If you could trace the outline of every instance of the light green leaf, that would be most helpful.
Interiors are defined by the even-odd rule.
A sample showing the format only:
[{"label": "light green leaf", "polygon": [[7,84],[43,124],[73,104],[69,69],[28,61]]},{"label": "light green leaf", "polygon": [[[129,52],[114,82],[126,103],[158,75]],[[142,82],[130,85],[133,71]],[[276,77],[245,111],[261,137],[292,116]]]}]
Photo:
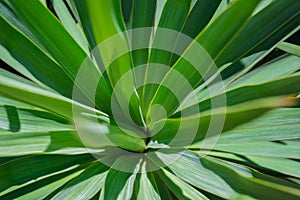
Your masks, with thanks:
[{"label": "light green leaf", "polygon": [[296,161],[288,159],[282,158],[263,157],[257,156],[246,156],[250,161],[262,167],[275,171],[285,174],[295,177],[300,178],[300,174],[299,171],[300,163]]},{"label": "light green leaf", "polygon": [[59,117],[48,112],[32,109],[27,109],[17,108],[14,106],[4,105],[0,102],[0,116],[0,129],[7,131],[14,132],[28,132],[59,131],[64,131],[73,130],[72,126],[66,120]]},{"label": "light green leaf", "polygon": [[22,102],[16,101],[2,97],[0,97],[0,132],[16,132],[20,133],[29,132],[36,132],[41,131],[39,132],[50,131],[64,131],[73,130],[73,128],[68,121],[58,116],[41,109],[35,107]]},{"label": "light green leaf", "polygon": [[285,198],[290,199],[298,199],[300,195],[299,186],[285,180],[262,174],[238,164],[233,163],[219,160],[207,156],[207,157],[201,159],[202,164],[206,167],[212,170],[229,184],[237,191],[240,193],[248,195],[255,198],[262,199],[281,199]]},{"label": "light green leaf", "polygon": [[[40,110],[42,109],[40,109],[29,104],[28,104],[18,101],[3,97],[4,96],[0,96],[0,105],[4,106],[3,105],[13,106],[17,108],[26,109]],[[23,80],[25,80],[24,78]]]},{"label": "light green leaf", "polygon": [[236,143],[228,144],[216,144],[212,149],[222,151],[226,152],[230,152],[241,155],[246,155],[261,156],[266,157],[285,158],[300,159],[300,153],[299,155],[300,149],[300,142],[294,141],[292,143],[284,142],[279,143],[269,142],[260,142],[246,143],[242,143],[234,144]]},{"label": "light green leaf", "polygon": [[[53,154],[72,155],[88,153],[87,149],[80,141],[75,132],[69,131],[58,131],[54,132],[39,132],[17,133],[11,133],[9,132],[0,134],[1,141],[0,142],[0,157],[15,156],[19,156],[35,154]],[[95,152],[100,152],[102,151],[96,148]],[[88,151],[90,152],[93,150],[91,149]]]},{"label": "light green leaf", "polygon": [[203,199],[207,200],[208,198],[206,197],[194,188],[177,177],[168,171],[163,169],[162,170],[157,172],[159,176],[165,183],[170,189],[177,197],[179,199],[197,199],[201,200]]},{"label": "light green leaf", "polygon": [[272,0],[262,0],[257,7],[254,13],[255,14],[262,10],[271,3],[272,3]]},{"label": "light green leaf", "polygon": [[214,21],[221,13],[225,11],[228,6],[233,0],[222,0],[216,11],[211,20],[212,21]]},{"label": "light green leaf", "polygon": [[269,172],[274,171],[295,177],[299,177],[299,170],[296,169],[298,169],[300,164],[297,161],[285,158],[263,157],[265,156],[241,156],[236,154],[214,151],[207,152],[203,151],[199,152],[200,151],[196,151],[196,153],[205,154],[208,155],[228,160],[243,164],[256,169],[259,170],[263,170],[264,173],[266,173],[265,169],[266,170],[270,170],[266,172]]},{"label": "light green leaf", "polygon": [[165,162],[167,163],[174,160],[174,156],[180,156],[172,164],[168,166],[168,170],[175,174],[177,177],[182,179],[188,183],[200,189],[214,194],[220,197],[227,199],[235,199],[238,195],[238,193],[232,189],[230,185],[219,176],[212,170],[203,166],[200,161],[198,156],[188,151],[178,152],[174,150],[174,154],[156,153],[158,157],[150,157],[157,165],[161,162]]},{"label": "light green leaf", "polygon": [[139,184],[139,189],[138,193],[137,200],[159,200],[161,199],[158,193],[157,192],[157,186],[156,186],[152,176],[152,172],[147,172],[145,167],[146,163],[143,163],[141,173]]},{"label": "light green leaf", "polygon": [[245,124],[237,127],[230,131],[224,132],[219,139],[218,143],[222,144],[247,142],[270,141],[275,140],[294,139],[299,138],[300,120],[300,108],[281,108],[270,111],[261,117]]},{"label": "light green leaf", "polygon": [[[88,2],[82,1],[74,0],[75,5],[79,15],[81,23],[87,38],[90,44],[92,49],[105,40],[114,35],[122,31],[118,24],[114,6],[117,6],[118,2],[116,1],[105,2],[101,2],[93,0]],[[100,31],[104,28],[105,26],[105,31]]]},{"label": "light green leaf", "polygon": [[[275,60],[254,70],[243,76],[231,84],[229,85],[228,89],[232,88],[239,87],[246,85],[250,85],[263,83],[280,78],[285,77],[295,72],[299,69],[300,59],[299,57],[295,56],[288,56],[277,60]],[[284,66],[286,67],[281,67]]]},{"label": "light green leaf", "polygon": [[70,8],[74,16],[78,23],[79,21],[80,23],[80,20],[78,12],[76,8],[76,6],[74,0],[66,0],[66,1]]},{"label": "light green leaf", "polygon": [[288,53],[293,54],[297,56],[300,56],[300,46],[298,45],[293,44],[285,42],[282,42],[278,44],[277,47],[278,48]]}]

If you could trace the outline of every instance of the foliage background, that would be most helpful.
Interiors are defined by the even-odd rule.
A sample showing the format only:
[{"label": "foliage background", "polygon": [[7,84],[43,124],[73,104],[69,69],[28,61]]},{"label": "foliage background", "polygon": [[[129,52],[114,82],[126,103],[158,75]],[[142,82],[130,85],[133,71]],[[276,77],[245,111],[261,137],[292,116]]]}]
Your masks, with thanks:
[{"label": "foliage background", "polygon": [[[222,0],[200,0],[196,1],[182,0],[155,1],[119,0],[106,1],[94,0],[55,0],[49,1],[27,0],[0,0],[0,56],[1,60],[0,83],[0,199],[300,199],[299,182],[299,148],[300,112],[299,103],[300,79],[299,68],[300,62],[299,38],[300,4],[298,0],[238,0],[232,1]],[[222,72],[226,88],[228,111],[223,133],[211,152],[198,151],[205,131],[199,129],[196,139],[190,146],[171,147],[166,152],[138,163],[129,156],[120,155],[105,145],[97,148],[87,147],[101,154],[102,159],[114,157],[112,167],[106,166],[89,154],[86,147],[79,138],[73,125],[72,104],[72,89],[78,68],[86,57],[93,61],[98,58],[90,56],[90,50],[109,37],[127,29],[152,26],[163,27],[182,32],[193,38],[206,49]],[[109,122],[102,122],[109,131],[106,135],[118,146],[133,152],[142,151],[154,151],[157,146],[149,145],[151,140],[166,145],[173,135],[179,122],[178,113],[170,112],[164,130],[156,137],[144,139],[130,137],[116,127],[109,105],[110,96],[99,94],[96,110],[105,112]],[[195,75],[191,77],[186,76],[188,81],[201,80],[193,72],[181,57],[157,50],[145,49],[133,52],[128,56],[131,64],[123,65],[127,58],[120,58],[115,65],[117,70],[111,67],[101,79],[98,87],[110,94],[114,81],[123,75],[126,70],[147,62],[156,62],[169,65],[180,72]],[[160,86],[148,90],[149,97],[174,109],[179,105],[176,101],[165,101],[167,96]],[[210,110],[209,100],[214,97],[205,98],[205,89],[197,93],[199,100],[194,106],[211,111],[208,116],[216,114],[215,110]],[[137,123],[140,123],[138,107],[143,104],[132,98],[132,115]],[[134,168],[140,173],[132,173],[116,170],[116,166],[126,166]],[[182,156],[169,166],[163,167],[163,163],[178,154]],[[159,166],[159,170],[149,171],[152,165]],[[200,86],[202,82],[193,84],[194,90]],[[167,36],[152,39],[160,42]],[[200,125],[204,127],[208,126],[209,120]],[[198,115],[190,120],[197,120],[202,117]],[[79,107],[90,110],[78,102]],[[150,104],[141,108],[147,110]],[[138,90],[139,96],[144,93]],[[118,67],[126,65],[126,69]],[[146,113],[142,113],[147,121]],[[155,97],[154,91],[158,91]]]}]

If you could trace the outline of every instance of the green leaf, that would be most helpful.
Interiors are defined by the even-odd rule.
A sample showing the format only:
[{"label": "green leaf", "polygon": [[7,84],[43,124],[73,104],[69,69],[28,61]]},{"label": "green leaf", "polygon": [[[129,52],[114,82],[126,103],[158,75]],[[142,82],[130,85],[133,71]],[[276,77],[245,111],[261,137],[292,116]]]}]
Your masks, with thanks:
[{"label": "green leaf", "polygon": [[87,54],[89,54],[89,49],[87,40],[84,35],[82,31],[78,25],[73,18],[66,5],[63,1],[59,0],[52,0],[52,2],[55,12],[58,16],[60,20],[63,24],[66,29],[81,47],[83,49],[84,49]]},{"label": "green leaf", "polygon": [[[294,94],[300,91],[300,85],[295,86],[295,82],[300,82],[300,74],[296,74],[285,78],[278,79],[260,84],[253,84],[251,80],[249,80],[250,84],[245,83],[237,84],[238,87],[232,88],[234,89],[230,89],[225,93],[219,94],[212,97],[209,97],[191,106],[182,109],[185,114],[188,115],[196,114],[195,110],[205,111],[211,108],[211,102],[217,102],[219,99],[226,98],[226,105],[231,106],[240,103],[257,99],[262,98],[283,95]],[[173,116],[179,116],[179,113],[178,113]],[[217,90],[213,92],[219,93]]]},{"label": "green leaf", "polygon": [[[238,0],[233,3],[206,28],[203,32],[198,35],[196,39],[204,48],[211,56],[214,59],[218,57],[222,52],[226,52],[225,48],[229,45],[231,41],[236,41],[234,37],[239,34],[240,30],[251,15],[256,7],[260,1],[258,0],[242,1],[244,0]],[[219,62],[216,59],[216,63],[219,67],[229,62]],[[238,53],[237,51],[233,53]],[[218,41],[217,43],[214,41]]]},{"label": "green leaf", "polygon": [[[276,46],[272,46],[271,48],[265,50],[259,51],[258,52],[242,58],[237,62],[233,64],[233,66],[229,68],[226,68],[222,73],[222,77],[227,79],[225,81],[227,85],[240,78],[251,70],[258,65],[261,60],[263,64],[263,59],[274,50],[276,51]],[[280,43],[286,40],[291,37],[297,32],[297,28],[290,32],[280,39],[279,38],[279,43]],[[267,63],[272,62],[284,57],[285,57],[285,55],[283,56],[276,57],[272,60]],[[269,0],[264,0],[267,1]]]},{"label": "green leaf", "polygon": [[[219,108],[209,111],[202,112],[202,113],[186,117],[178,118],[174,118],[164,119],[159,121],[155,123],[151,131],[157,134],[152,137],[153,141],[157,140],[159,143],[163,143],[167,144],[170,142],[176,137],[175,141],[172,142],[172,145],[179,146],[190,144],[192,142],[196,142],[203,139],[205,137],[210,137],[214,136],[219,133],[227,131],[237,126],[247,122],[260,116],[271,109],[282,106],[287,105],[291,105],[292,102],[288,99],[284,97],[270,97],[268,98],[264,98],[239,104],[225,108]],[[220,124],[211,129],[210,126],[211,120],[215,120]]]},{"label": "green leaf", "polygon": [[46,198],[61,187],[62,186],[72,179],[78,175],[81,171],[80,169],[74,169],[69,171],[55,175],[49,177],[38,181],[34,181],[33,183],[27,185],[16,190],[14,190],[7,194],[2,196],[2,199],[8,199],[6,200],[13,199],[23,200],[30,199],[42,199]]},{"label": "green leaf", "polygon": [[[0,183],[1,195],[8,192],[6,189],[11,188],[8,191],[11,191],[25,186],[34,182],[36,182],[43,178],[46,178],[52,175],[68,171],[77,168],[78,164],[87,163],[94,159],[92,156],[88,155],[66,156],[50,155],[45,156],[30,156],[10,161],[0,166],[0,178],[1,176]],[[35,173],[31,173],[33,168]]]},{"label": "green leaf", "polygon": [[[4,109],[3,116],[0,115],[0,131],[2,140],[0,143],[0,147],[3,151],[3,156],[8,155],[14,156],[19,155],[25,155],[33,153],[48,153],[75,154],[86,153],[87,150],[79,140],[75,132],[69,131],[74,129],[71,125],[67,124],[65,120],[54,115],[43,111],[16,108],[12,106],[7,106],[2,108]],[[113,145],[115,145],[136,151],[143,151],[145,147],[145,141],[142,139],[127,135],[119,128],[112,125],[104,124],[99,125],[103,128],[100,133],[98,129],[92,127],[99,127],[91,122],[81,121],[76,121],[79,130],[81,131],[80,139],[89,147],[96,148],[95,150],[90,149],[89,151],[102,151],[98,148]],[[85,124],[85,128],[80,124]],[[7,118],[6,112],[9,113]],[[10,132],[17,132],[15,134]]]},{"label": "green leaf", "polygon": [[[138,122],[140,120],[138,100],[134,92],[134,79],[130,70],[132,66],[132,62],[127,37],[125,33],[121,33],[124,29],[124,25],[119,12],[118,9],[121,9],[121,2],[117,0],[106,2],[101,2],[93,0],[91,1],[75,1],[81,20],[83,27],[91,45],[94,50],[92,53],[101,71],[108,80],[113,88],[122,80],[126,77],[125,84],[118,84],[118,89],[115,88],[117,100],[120,104],[124,103],[124,96],[129,96],[133,93],[134,99],[128,103],[132,112],[130,113],[134,121]],[[100,99],[104,96],[111,96],[109,95],[103,95],[103,92],[99,89],[97,93]],[[124,116],[127,120],[131,116]],[[110,101],[106,107],[110,105]],[[120,109],[120,113],[122,113],[122,109]],[[105,26],[105,31],[102,30]]]},{"label": "green leaf", "polygon": [[[106,69],[110,82],[113,87],[117,83],[124,74],[131,69],[131,59],[129,55],[122,56],[122,54],[129,52],[129,47],[127,41],[127,39],[124,34],[116,35],[120,33],[124,29],[124,25],[119,15],[116,9],[120,9],[120,1],[101,2],[94,0],[90,1],[75,1],[84,30],[86,34],[93,49],[96,47],[98,48],[93,52],[97,62],[102,72]],[[104,41],[109,38],[115,36],[114,40],[110,40],[105,43]],[[114,60],[114,56],[121,57],[112,64]],[[127,88],[134,88],[129,82]],[[101,61],[99,56],[101,57],[103,64],[99,65]],[[98,47],[96,46],[104,42],[104,44]],[[105,26],[105,31],[102,30]],[[110,68],[107,68],[109,64]],[[99,53],[100,55],[96,55]]]},{"label": "green leaf", "polygon": [[[157,0],[145,0],[143,1],[133,1],[132,16],[132,25],[128,27],[129,30],[133,28],[129,41],[131,44],[131,48],[136,49],[131,52],[133,65],[135,67],[147,64],[149,57],[149,51],[151,34],[153,34],[152,28],[154,24],[154,15],[155,15]],[[145,78],[145,74],[138,74],[134,74],[135,78],[135,85],[139,84],[137,79],[144,80]],[[140,99],[142,98],[142,90],[138,88],[137,92]],[[140,120],[136,120],[138,124],[142,125],[144,121]],[[141,103],[143,101],[136,100],[136,104]],[[137,115],[135,118],[138,119]],[[141,47],[146,47],[142,49]],[[137,112],[137,109],[134,111]]]},{"label": "green leaf", "polygon": [[161,0],[157,1],[157,3],[154,22],[154,27],[158,27],[159,20],[161,16],[165,3],[166,5],[167,0]]},{"label": "green leaf", "polygon": [[146,146],[144,139],[140,138],[137,133],[129,130],[123,129],[115,125],[104,122],[101,123],[100,121],[91,120],[91,118],[76,119],[76,129],[79,133],[80,138],[84,145],[89,148],[102,149],[105,147],[111,146],[120,147],[131,151],[138,152],[143,152]]},{"label": "green leaf", "polygon": [[[137,164],[137,162],[136,158],[131,159],[131,157],[128,157],[124,156],[126,157],[121,157],[116,160],[112,167],[109,171],[106,178],[105,183],[104,189],[102,191],[103,195],[103,199],[130,199],[133,193],[133,188],[136,175],[140,167],[138,162]],[[124,166],[124,165],[128,167],[133,171],[129,172],[125,172],[117,170],[120,167]]]},{"label": "green leaf", "polygon": [[255,14],[262,10],[271,3],[272,3],[272,0],[262,0],[257,7],[254,14]]},{"label": "green leaf", "polygon": [[[218,88],[220,87],[220,81],[222,81],[226,87],[229,84],[242,76],[252,69],[255,65],[269,53],[268,51],[263,51],[258,53],[242,59],[239,62],[235,63],[229,63],[220,68],[220,71],[215,72],[213,76],[217,76],[221,72],[222,79],[218,80],[214,78],[203,83],[194,90],[194,97],[197,97],[199,100],[207,98],[210,94],[211,88],[215,87]],[[181,107],[185,107],[193,103],[195,100],[189,96],[188,96],[182,104]]]},{"label": "green leaf", "polygon": [[3,70],[0,70],[0,94],[13,99],[27,103],[46,110],[50,111],[63,117],[67,119],[73,119],[72,105],[75,108],[81,109],[81,111],[89,113],[91,111],[98,114],[102,115],[104,114],[94,109],[92,109],[84,105],[80,104],[48,90],[42,89],[27,81],[19,77],[16,79],[17,76],[9,73]]},{"label": "green leaf", "polygon": [[[181,33],[186,35],[192,38],[195,38],[205,27],[210,21],[213,15],[221,2],[221,0],[198,0],[193,7],[188,16],[185,22],[184,27]],[[184,49],[188,47],[188,43],[186,44],[183,43],[179,41],[178,40],[179,44],[175,44],[181,47],[180,48]],[[179,57],[179,55],[177,55],[173,54],[171,65],[172,66],[176,61]],[[176,48],[174,49],[178,48],[180,47],[174,47]]]},{"label": "green leaf", "polygon": [[107,172],[106,171],[108,167],[102,164],[98,161],[95,162],[97,163],[92,164],[82,172],[79,176],[75,178],[70,182],[63,188],[61,189],[59,193],[54,196],[53,199],[70,199],[74,200],[85,199],[89,199],[95,195],[102,187],[104,183]]},{"label": "green leaf", "polygon": [[[13,10],[8,0],[1,0],[0,3],[0,12],[1,16],[7,20],[14,28],[18,30],[29,38],[34,43],[40,48],[46,52],[48,53],[40,42],[36,39],[32,33],[24,24],[16,14]],[[50,56],[49,54],[48,56]]]},{"label": "green leaf", "polygon": [[0,96],[0,132],[16,132],[21,133],[27,132],[60,131],[64,131],[73,130],[73,128],[68,122],[68,121],[58,116],[35,107],[24,103],[12,100]]},{"label": "green leaf", "polygon": [[[244,58],[239,61],[240,62],[234,63],[229,63],[220,68],[222,79],[224,85],[230,87],[229,85],[233,82],[238,79],[242,79],[244,75],[248,72],[261,60],[269,53],[272,51],[270,50],[266,51],[262,51]],[[195,95],[199,100],[202,99],[209,97],[211,92],[208,90],[214,87],[214,83],[218,89],[220,82],[218,81],[214,81],[217,79],[213,79],[214,82],[207,81],[203,83],[197,88],[194,91]],[[193,104],[194,99],[188,96],[181,106],[182,107],[186,107],[191,104]],[[216,76],[218,72],[214,74]]]},{"label": "green leaf", "polygon": [[4,46],[0,45],[0,56],[1,60],[2,60],[10,66],[15,70],[27,78],[37,83],[42,84],[42,83],[35,78],[26,67],[25,67],[14,58],[13,57],[9,52]]},{"label": "green leaf", "polygon": [[121,0],[122,10],[122,14],[124,22],[126,26],[126,29],[131,29],[128,27],[131,27],[132,23],[132,18],[133,2],[134,4],[133,0]]},{"label": "green leaf", "polygon": [[[76,79],[79,72],[81,76],[85,76],[85,77],[76,82],[76,86],[90,99],[94,99],[95,95],[90,93],[92,89],[89,87],[94,87],[98,85],[97,89],[99,92],[101,87],[101,98],[97,98],[96,105],[105,112],[110,112],[109,106],[110,104],[111,89],[107,84],[104,78],[98,78],[102,75],[89,57],[65,29],[53,14],[38,1],[30,0],[24,5],[18,1],[11,0],[10,2],[14,10],[20,18],[24,19],[24,23],[26,26],[51,55],[59,65],[61,67],[60,71],[48,67],[55,72],[51,77],[58,78],[60,74],[62,76],[56,81],[52,81],[55,83],[68,83],[72,86],[67,89],[69,98],[73,88],[73,82]],[[30,55],[28,59],[34,60],[31,62],[36,62],[36,57],[32,57],[31,50],[25,52]],[[79,71],[82,66],[89,67],[88,71]],[[16,47],[19,51],[23,49],[18,46]],[[72,81],[66,81],[68,76]],[[13,45],[15,43],[8,43],[8,45]],[[49,76],[43,79],[48,80]],[[46,62],[43,66],[48,66]],[[36,11],[32,13],[32,9]],[[44,21],[48,21],[47,25]],[[43,18],[40,17],[42,14]],[[39,58],[38,54],[37,58]]]},{"label": "green leaf", "polygon": [[[176,34],[172,30],[179,32],[183,27],[190,8],[191,0],[168,0],[164,5],[160,19],[158,24],[158,28],[162,28],[156,31],[154,37],[149,59],[149,63],[158,63],[166,66],[170,65],[173,53],[165,50],[158,49],[158,47],[162,47],[165,49],[169,49],[171,50],[175,48],[176,41],[177,41],[180,35]],[[152,84],[145,87],[143,87],[141,102],[142,108],[145,115],[148,108],[149,104],[157,89],[157,85]],[[145,75],[145,82],[152,81],[153,77],[164,77],[165,74],[161,74],[166,71],[156,70],[149,71],[149,67],[148,65]]]},{"label": "green leaf", "polygon": [[293,0],[281,1],[277,1],[273,1],[266,7],[255,15],[248,19],[247,22],[233,40],[227,45],[223,49],[222,53],[218,57],[216,61],[217,65],[222,65],[226,63],[235,61],[241,57],[247,56],[260,51],[268,49],[272,47],[291,31],[295,29],[298,25],[297,21],[299,20],[300,16],[300,5]]},{"label": "green leaf", "polygon": [[176,197],[170,190],[164,182],[158,177],[157,173],[153,173],[158,190],[159,194],[161,198],[161,199],[170,200],[176,199]]},{"label": "green leaf", "polygon": [[214,0],[210,1],[206,0],[197,0],[195,4],[190,12],[188,17],[183,28],[182,33],[187,35],[193,38],[208,24],[211,19],[212,16],[221,2],[221,0]]},{"label": "green leaf", "polygon": [[[82,1],[74,0],[74,2],[80,18],[81,24],[92,49],[105,40],[121,31],[121,29],[118,25],[116,21],[117,21],[117,17],[114,9],[114,4],[117,1],[105,2],[101,2],[93,0],[88,2]],[[105,31],[101,31],[103,27],[105,27]]]},{"label": "green leaf", "polygon": [[[15,0],[11,0],[10,3],[12,7],[18,16],[23,19],[25,25],[44,46],[53,57],[63,68],[70,76],[74,81],[78,71],[78,69],[84,60],[89,57],[86,54],[67,31],[64,28],[61,23],[57,20],[53,14],[38,1],[32,0],[28,0],[26,4]],[[33,9],[36,12],[32,12]],[[44,17],[39,17],[42,15]],[[44,22],[47,21],[47,23]]]},{"label": "green leaf", "polygon": [[[156,9],[156,3],[158,3],[154,0],[145,0],[143,1],[133,1],[132,20],[132,26],[127,28],[137,29],[140,28],[148,27],[152,27],[154,23],[154,16]],[[149,47],[150,45],[151,30],[152,29],[148,28],[144,31],[133,31],[132,34],[132,48],[139,47]],[[132,57],[134,65],[134,66],[138,66],[147,63],[148,59],[149,50],[147,49],[140,49],[132,52]]]},{"label": "green leaf", "polygon": [[[280,199],[282,198],[297,199],[300,194],[296,184],[277,178],[262,174],[241,165],[212,158],[209,156],[199,158],[199,156],[189,151],[184,151],[181,155],[175,162],[168,166],[168,171],[173,172],[176,176],[201,189],[226,199],[233,199],[254,197],[259,199],[264,198]],[[158,158],[164,162],[174,157],[174,154],[163,154],[157,154]],[[185,172],[189,170],[189,174]]]},{"label": "green leaf", "polygon": [[[211,24],[197,36],[196,41],[198,43],[192,43],[190,46],[181,57],[168,72],[162,81],[155,94],[150,104],[147,108],[147,116],[146,120],[148,121],[152,105],[158,104],[164,107],[168,116],[170,116],[178,107],[183,99],[177,99],[186,97],[191,91],[187,88],[188,86],[194,89],[210,74],[214,64],[210,58],[210,56],[213,60],[219,52],[227,43],[239,29],[251,14],[260,0],[251,0],[247,1],[239,0],[234,3]],[[173,93],[179,93],[180,97],[174,96],[170,91],[165,89],[165,85],[171,85],[174,89]],[[177,71],[184,79],[179,81],[179,77],[174,75]],[[199,44],[205,49],[199,49]],[[187,81],[187,83],[183,85],[183,81]],[[203,56],[203,58],[199,60],[198,58]],[[175,76],[177,80],[173,80]],[[168,102],[164,101],[168,98]]]},{"label": "green leaf", "polygon": [[225,11],[228,6],[233,0],[222,0],[220,3],[220,4],[217,9],[211,20],[212,21],[213,21],[223,12]]},{"label": "green leaf", "polygon": [[[73,85],[73,82],[62,69],[37,46],[25,36],[21,33],[15,29],[0,15],[0,24],[3,29],[0,33],[0,42],[13,57],[19,62],[37,79],[51,88],[70,98]],[[18,41],[16,42],[9,42],[11,41]],[[48,79],[50,75],[51,79]]]}]

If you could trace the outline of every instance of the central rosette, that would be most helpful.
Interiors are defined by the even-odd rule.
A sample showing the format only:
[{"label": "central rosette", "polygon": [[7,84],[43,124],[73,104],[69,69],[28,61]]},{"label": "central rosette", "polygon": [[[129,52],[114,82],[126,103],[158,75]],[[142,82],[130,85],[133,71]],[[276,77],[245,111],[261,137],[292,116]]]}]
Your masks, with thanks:
[{"label": "central rosette", "polygon": [[[116,35],[102,42],[91,53],[98,68],[92,68],[90,58],[83,62],[76,78],[73,94],[73,99],[91,108],[89,112],[77,105],[73,105],[75,127],[81,140],[90,152],[109,166],[118,158],[127,157],[138,162],[149,159],[149,155],[156,156],[161,152],[183,149],[195,142],[203,140],[207,137],[220,134],[225,117],[221,112],[214,120],[206,110],[216,107],[221,107],[227,103],[225,98],[212,99],[208,107],[200,112],[198,93],[206,86],[208,95],[212,92],[210,85],[218,89],[220,94],[225,90],[218,69],[206,51],[196,42],[187,36],[173,30],[159,28],[155,29],[155,35],[150,43],[151,34],[154,32],[154,28],[139,28]],[[138,58],[148,52],[150,52],[146,59],[142,60]],[[218,125],[219,129],[214,128],[211,124]],[[184,52],[188,46],[191,51]],[[210,149],[209,145],[204,148]],[[215,141],[211,140],[210,145]],[[150,36],[145,39],[145,35]],[[214,79],[210,79],[213,75]]]}]

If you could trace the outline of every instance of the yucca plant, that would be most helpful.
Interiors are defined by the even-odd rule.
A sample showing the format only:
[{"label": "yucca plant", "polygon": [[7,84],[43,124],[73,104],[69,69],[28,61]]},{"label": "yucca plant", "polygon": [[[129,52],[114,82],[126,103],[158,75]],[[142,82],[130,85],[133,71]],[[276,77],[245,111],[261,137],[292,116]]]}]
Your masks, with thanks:
[{"label": "yucca plant", "polygon": [[0,57],[2,61],[0,75],[0,199],[151,199],[300,199],[300,193],[300,146],[299,142],[300,118],[299,98],[300,86],[300,47],[291,42],[299,28],[300,16],[300,2],[296,0],[66,0],[0,0]]}]

